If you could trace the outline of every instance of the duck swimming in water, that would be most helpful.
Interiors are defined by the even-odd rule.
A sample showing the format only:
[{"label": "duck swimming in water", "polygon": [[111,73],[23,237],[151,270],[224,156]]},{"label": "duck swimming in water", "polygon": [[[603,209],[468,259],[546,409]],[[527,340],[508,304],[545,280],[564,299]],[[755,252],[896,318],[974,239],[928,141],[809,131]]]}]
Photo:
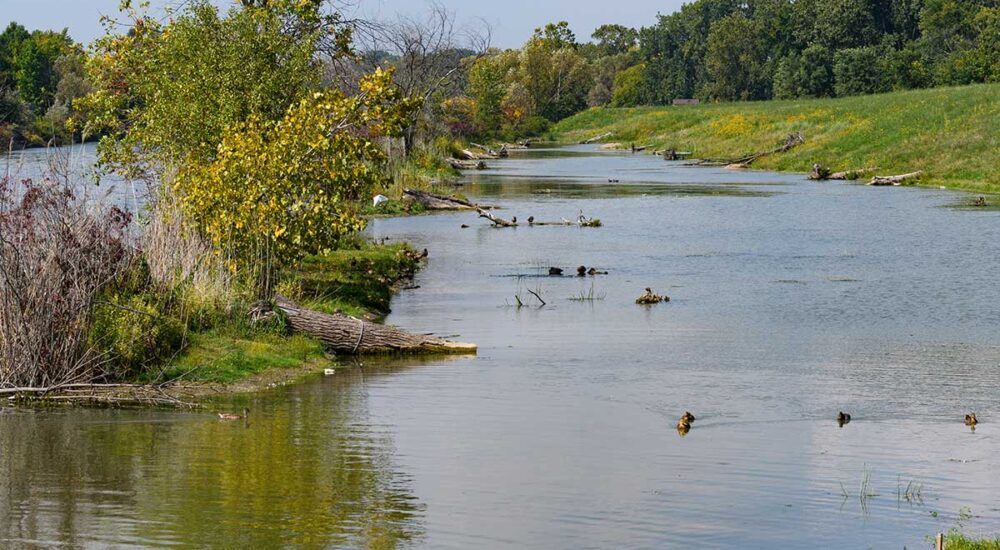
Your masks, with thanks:
[{"label": "duck swimming in water", "polygon": [[686,411],[683,416],[682,414],[681,420],[685,421],[690,424],[691,423],[695,421],[695,416],[688,411]]},{"label": "duck swimming in water", "polygon": [[838,426],[842,427],[851,421],[851,415],[842,411],[840,411],[837,417]]},{"label": "duck swimming in water", "polygon": [[682,435],[684,435],[691,429],[691,425],[689,421],[685,417],[681,417],[676,426],[677,431]]},{"label": "duck swimming in water", "polygon": [[965,414],[965,422],[964,420],[965,425],[975,427],[978,423],[975,413]]},{"label": "duck swimming in water", "polygon": [[228,421],[235,420],[239,420],[247,418],[250,412],[248,408],[244,407],[242,410],[242,414],[224,413],[218,413],[219,419]]}]

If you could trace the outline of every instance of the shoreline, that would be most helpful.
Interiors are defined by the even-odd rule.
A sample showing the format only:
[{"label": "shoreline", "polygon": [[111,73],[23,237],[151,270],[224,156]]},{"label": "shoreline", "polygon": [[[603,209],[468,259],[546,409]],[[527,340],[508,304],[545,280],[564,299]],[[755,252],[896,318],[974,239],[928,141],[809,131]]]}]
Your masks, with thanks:
[{"label": "shoreline", "polygon": [[624,147],[631,143],[652,149],[673,149],[692,152],[691,158],[732,158],[753,151],[767,151],[781,144],[790,134],[801,133],[805,140],[801,145],[786,151],[757,159],[751,168],[784,173],[808,173],[816,162],[837,172],[875,168],[875,175],[905,174],[920,171],[925,174],[921,180],[905,186],[934,187],[992,195],[1000,194],[1000,185],[995,176],[995,166],[1000,160],[1000,149],[994,146],[993,129],[1000,121],[1000,84],[982,84],[956,87],[913,90],[855,97],[720,103],[689,106],[652,106],[627,108],[595,107],[558,122],[548,133],[561,144],[576,144],[601,136],[600,143],[618,142]]}]

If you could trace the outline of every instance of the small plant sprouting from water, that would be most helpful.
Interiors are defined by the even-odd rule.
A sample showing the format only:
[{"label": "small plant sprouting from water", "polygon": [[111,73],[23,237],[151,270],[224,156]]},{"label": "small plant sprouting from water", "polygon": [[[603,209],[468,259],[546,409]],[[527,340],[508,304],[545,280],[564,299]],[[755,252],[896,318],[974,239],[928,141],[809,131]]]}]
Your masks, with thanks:
[{"label": "small plant sprouting from water", "polygon": [[902,484],[901,477],[897,477],[897,503],[900,503],[905,500],[906,502],[911,504],[916,503],[923,504],[922,492],[923,488],[923,483],[916,480],[910,480],[905,487]]},{"label": "small plant sprouting from water", "polygon": [[[874,490],[872,482],[872,478],[873,470],[865,464],[858,492],[858,498],[863,512],[867,513],[868,507],[868,500],[875,497],[880,496]],[[845,502],[850,498],[850,494],[842,482],[840,482],[841,493]]]},{"label": "small plant sprouting from water", "polygon": [[605,299],[606,295],[605,293],[595,293],[594,285],[592,282],[589,291],[581,291],[579,294],[571,296],[568,300],[581,302],[590,301],[601,301]]},{"label": "small plant sprouting from water", "polygon": [[534,290],[526,287],[522,287],[522,278],[518,276],[518,282],[517,289],[514,295],[514,304],[507,303],[507,307],[514,307],[519,309],[523,307],[530,307],[532,301],[537,301],[539,309],[547,304],[542,297],[542,292],[540,286],[536,286]]},{"label": "small plant sprouting from water", "polygon": [[873,491],[871,478],[873,471],[865,465],[861,482],[859,489],[859,497],[863,505],[865,504],[868,499],[879,495]]}]

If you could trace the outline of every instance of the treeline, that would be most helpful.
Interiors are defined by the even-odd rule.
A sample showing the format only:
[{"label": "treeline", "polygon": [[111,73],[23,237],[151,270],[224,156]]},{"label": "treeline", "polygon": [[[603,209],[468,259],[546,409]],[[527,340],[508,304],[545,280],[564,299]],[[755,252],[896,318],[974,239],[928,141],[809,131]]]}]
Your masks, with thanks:
[{"label": "treeline", "polygon": [[65,142],[71,137],[67,124],[74,100],[91,92],[84,67],[86,57],[82,47],[70,38],[66,30],[59,32],[38,30],[31,32],[21,25],[12,21],[0,36],[0,142],[5,147],[13,140],[16,145],[42,145],[50,141]]},{"label": "treeline", "polygon": [[456,136],[520,136],[544,131],[548,124],[592,106],[662,105],[678,98],[697,98],[703,101],[727,101],[849,96],[907,89],[986,82],[1000,79],[1000,0],[697,0],[668,15],[660,15],[654,25],[637,30],[613,24],[599,27],[588,42],[580,43],[564,21],[541,28],[519,49],[485,51],[465,58],[461,86],[452,88],[452,93],[436,103],[437,115]]}]

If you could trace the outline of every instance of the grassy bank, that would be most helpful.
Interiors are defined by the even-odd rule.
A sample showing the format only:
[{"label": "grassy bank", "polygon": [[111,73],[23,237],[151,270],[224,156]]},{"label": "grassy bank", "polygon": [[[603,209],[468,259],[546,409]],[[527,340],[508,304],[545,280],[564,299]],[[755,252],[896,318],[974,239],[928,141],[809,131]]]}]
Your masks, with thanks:
[{"label": "grassy bank", "polygon": [[693,152],[696,158],[730,158],[779,146],[788,134],[798,131],[806,137],[806,143],[787,153],[757,160],[753,168],[808,172],[815,162],[839,171],[877,166],[879,174],[898,174],[922,170],[927,174],[921,183],[985,192],[999,192],[1000,139],[995,129],[1000,126],[1000,83],[959,87],[909,91],[879,95],[829,99],[714,104],[678,107],[594,108],[559,122],[551,132],[556,140],[572,143],[607,132],[615,132],[607,141],[638,144]]},{"label": "grassy bank", "polygon": [[[251,324],[240,315],[234,316],[203,331],[192,333],[187,337],[187,346],[161,369],[147,369],[140,382],[178,379],[190,382],[232,383],[272,370],[319,370],[331,363],[319,341],[306,336],[289,334],[281,322]],[[401,283],[410,279],[419,267],[419,255],[405,244],[375,244],[358,239],[346,243],[342,248],[325,255],[306,258],[298,268],[286,274],[279,292],[311,308],[327,312],[341,311],[350,315],[377,320],[388,314],[391,297]]]}]

